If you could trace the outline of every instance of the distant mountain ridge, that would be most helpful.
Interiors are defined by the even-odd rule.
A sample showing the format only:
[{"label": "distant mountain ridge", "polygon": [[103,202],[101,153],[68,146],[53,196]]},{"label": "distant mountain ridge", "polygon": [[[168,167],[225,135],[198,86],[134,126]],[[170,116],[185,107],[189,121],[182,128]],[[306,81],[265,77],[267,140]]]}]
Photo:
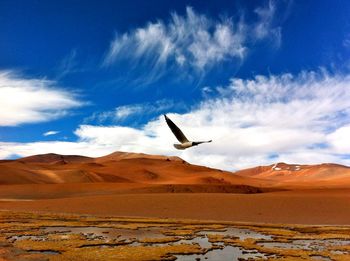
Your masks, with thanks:
[{"label": "distant mountain ridge", "polygon": [[61,155],[52,153],[36,155],[13,160],[0,161],[0,184],[56,184],[79,183],[113,183],[117,187],[137,187],[141,191],[150,191],[159,193],[174,192],[172,193],[192,192],[253,193],[261,192],[266,188],[272,186],[266,182],[258,181],[252,178],[235,175],[230,172],[190,164],[178,157],[171,156],[153,155],[139,153],[115,152],[108,155],[95,158],[76,155]]},{"label": "distant mountain ridge", "polygon": [[233,191],[240,186],[247,187],[247,191],[252,191],[252,188],[288,188],[288,186],[308,186],[315,187],[336,186],[350,187],[350,168],[342,165],[329,163],[314,165],[286,164],[282,162],[267,166],[260,166],[234,172],[230,172],[191,164],[176,156],[151,155],[147,154],[122,152],[118,151],[104,156],[95,158],[76,155],[62,155],[54,153],[35,155],[14,160],[6,160],[0,161],[0,184],[53,184],[76,183],[104,183],[129,184],[139,184],[157,186],[164,186],[161,188],[157,187],[156,191],[162,191],[166,188],[175,191],[198,191],[199,186],[201,191],[222,192]]},{"label": "distant mountain ridge", "polygon": [[69,163],[78,162],[90,162],[94,160],[93,158],[84,156],[74,155],[62,155],[53,153],[50,153],[46,154],[40,154],[26,157],[14,160],[17,161],[27,163],[47,163],[51,164],[63,162]]},{"label": "distant mountain ridge", "polygon": [[290,164],[282,162],[267,166],[260,166],[242,170],[235,172],[235,174],[247,177],[252,177],[260,179],[268,180],[286,183],[306,183],[319,182],[326,186],[327,184],[332,185],[342,185],[342,184],[346,185],[350,184],[350,167],[338,164],[331,163],[327,163],[312,165]]}]

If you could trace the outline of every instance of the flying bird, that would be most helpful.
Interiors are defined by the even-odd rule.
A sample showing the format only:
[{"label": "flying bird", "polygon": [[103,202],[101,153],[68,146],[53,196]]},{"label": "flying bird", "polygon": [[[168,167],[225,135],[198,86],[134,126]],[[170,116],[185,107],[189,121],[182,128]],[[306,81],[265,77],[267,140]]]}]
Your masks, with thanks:
[{"label": "flying bird", "polygon": [[174,144],[174,146],[176,149],[183,150],[191,147],[196,146],[203,143],[208,143],[212,142],[212,140],[206,141],[189,141],[183,133],[178,126],[175,125],[173,121],[172,121],[164,114],[165,119],[169,127],[177,139],[180,143],[181,144]]}]

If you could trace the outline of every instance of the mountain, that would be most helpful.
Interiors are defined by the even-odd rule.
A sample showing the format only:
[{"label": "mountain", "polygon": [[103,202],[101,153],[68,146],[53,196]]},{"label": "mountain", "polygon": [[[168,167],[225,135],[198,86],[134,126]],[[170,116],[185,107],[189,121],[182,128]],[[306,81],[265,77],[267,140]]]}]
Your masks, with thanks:
[{"label": "mountain", "polygon": [[0,185],[31,184],[86,184],[96,184],[95,187],[101,187],[100,191],[105,190],[99,184],[109,184],[116,190],[125,190],[147,192],[225,192],[253,193],[300,187],[350,187],[350,167],[334,164],[305,165],[278,163],[268,166],[260,166],[234,172],[230,172],[191,164],[178,157],[173,157],[158,155],[151,155],[139,153],[115,152],[108,155],[95,158],[76,155],[43,154],[12,160],[6,160],[0,161]]},{"label": "mountain", "polygon": [[251,193],[261,192],[267,190],[272,185],[267,181],[263,181],[248,177],[244,177],[225,171],[190,164],[178,157],[172,157],[137,153],[117,152],[101,157],[94,158],[75,155],[70,155],[48,154],[36,155],[15,160],[0,161],[0,184],[12,185],[17,184],[85,184],[89,183],[100,184],[104,183],[115,184],[113,188],[119,188],[137,190],[143,192],[228,192]]},{"label": "mountain", "polygon": [[235,172],[236,175],[247,177],[251,177],[259,179],[274,181],[280,184],[298,185],[327,186],[350,186],[350,169],[349,167],[337,164],[327,163],[315,165],[311,165],[289,164],[281,162],[273,165],[265,166],[260,166],[242,170]]},{"label": "mountain", "polygon": [[179,161],[184,163],[186,162],[179,157],[173,156],[153,155],[141,153],[121,152],[119,151],[113,153],[112,153],[105,156],[99,157],[94,160],[97,162],[117,161],[118,161],[126,159],[147,159],[160,160],[175,161]]}]

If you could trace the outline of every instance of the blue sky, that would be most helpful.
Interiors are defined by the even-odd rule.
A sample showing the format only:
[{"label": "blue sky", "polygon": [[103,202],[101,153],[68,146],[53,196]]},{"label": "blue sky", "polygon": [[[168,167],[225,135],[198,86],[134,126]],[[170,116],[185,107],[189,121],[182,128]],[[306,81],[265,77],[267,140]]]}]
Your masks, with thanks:
[{"label": "blue sky", "polygon": [[[228,169],[234,169],[283,161],[294,163],[336,162],[350,165],[350,114],[350,72],[350,3],[346,1],[132,1],[13,1],[2,0],[0,4],[0,106],[0,158],[9,158],[49,152],[98,156],[118,150],[180,156],[193,163]],[[160,116],[166,112],[193,139],[213,138],[214,142],[182,152],[174,150],[172,145],[176,141]]]}]

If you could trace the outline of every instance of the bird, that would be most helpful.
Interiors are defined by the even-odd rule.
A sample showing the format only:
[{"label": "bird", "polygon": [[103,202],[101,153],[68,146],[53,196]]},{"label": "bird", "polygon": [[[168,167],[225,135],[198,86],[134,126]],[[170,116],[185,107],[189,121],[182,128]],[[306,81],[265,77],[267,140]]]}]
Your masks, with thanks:
[{"label": "bird", "polygon": [[179,150],[183,150],[191,147],[196,146],[203,143],[208,143],[212,142],[212,140],[204,141],[189,141],[183,133],[178,126],[176,126],[174,122],[165,114],[164,115],[165,119],[167,124],[177,139],[180,143],[181,144],[174,144],[174,147]]}]

